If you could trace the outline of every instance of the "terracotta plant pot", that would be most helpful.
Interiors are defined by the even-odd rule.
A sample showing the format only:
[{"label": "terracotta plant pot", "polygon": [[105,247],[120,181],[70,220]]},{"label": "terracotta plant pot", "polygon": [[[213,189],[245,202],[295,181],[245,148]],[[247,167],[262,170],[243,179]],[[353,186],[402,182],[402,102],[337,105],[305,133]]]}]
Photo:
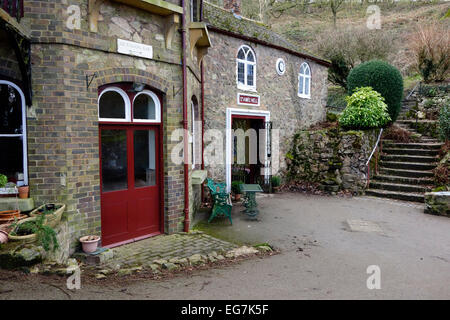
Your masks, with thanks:
[{"label": "terracotta plant pot", "polygon": [[90,235],[89,236],[85,236],[80,238],[79,240],[82,244],[82,248],[85,253],[91,253],[96,251],[98,246],[98,242],[100,241],[100,236]]},{"label": "terracotta plant pot", "polygon": [[8,233],[6,231],[0,230],[0,242],[1,244],[9,242],[8,241]]},{"label": "terracotta plant pot", "polygon": [[235,201],[240,201],[241,197],[241,194],[235,194],[234,199],[235,197]]},{"label": "terracotta plant pot", "polygon": [[29,186],[20,186],[22,187],[18,187],[19,197],[19,198],[24,199],[28,198],[29,190]]},{"label": "terracotta plant pot", "polygon": [[3,221],[7,221],[14,220],[14,218],[19,218],[20,216],[20,210],[8,210],[4,211],[0,211],[0,223]]}]

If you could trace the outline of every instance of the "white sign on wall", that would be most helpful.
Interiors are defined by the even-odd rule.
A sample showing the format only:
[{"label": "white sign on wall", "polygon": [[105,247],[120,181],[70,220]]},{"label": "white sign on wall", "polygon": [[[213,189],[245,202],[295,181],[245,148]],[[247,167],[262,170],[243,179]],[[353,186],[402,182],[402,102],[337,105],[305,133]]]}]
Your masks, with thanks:
[{"label": "white sign on wall", "polygon": [[136,56],[151,59],[153,58],[153,50],[152,46],[139,43],[120,39],[117,39],[117,50],[119,53]]}]

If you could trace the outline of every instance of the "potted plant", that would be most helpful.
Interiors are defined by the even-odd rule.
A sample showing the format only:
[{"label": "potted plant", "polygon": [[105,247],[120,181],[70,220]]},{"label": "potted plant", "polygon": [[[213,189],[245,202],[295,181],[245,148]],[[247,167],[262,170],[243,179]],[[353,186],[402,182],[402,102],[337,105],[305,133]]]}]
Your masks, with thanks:
[{"label": "potted plant", "polygon": [[61,203],[47,203],[49,204],[44,204],[37,208],[33,210],[30,214],[31,217],[36,217],[41,215],[45,215],[45,219],[44,224],[49,226],[53,228],[60,222],[62,215],[66,207],[66,205]]},{"label": "potted plant", "polygon": [[233,181],[231,185],[231,189],[234,195],[234,197],[235,201],[239,201],[241,197],[241,193],[240,186],[245,183],[241,181]]},{"label": "potted plant", "polygon": [[82,237],[78,240],[81,242],[83,251],[86,253],[91,253],[96,251],[98,246],[99,240],[100,242],[100,237],[95,235],[89,235],[87,236]]},{"label": "potted plant", "polygon": [[281,184],[281,178],[278,176],[272,176],[271,180],[272,188],[273,192],[276,193],[279,191],[279,188]]},{"label": "potted plant", "polygon": [[18,186],[19,198],[24,199],[28,198],[29,194],[29,186],[20,186],[19,188]]},{"label": "potted plant", "polygon": [[20,241],[26,243],[33,243],[37,241],[45,249],[43,250],[49,251],[52,246],[53,251],[60,247],[54,229],[49,226],[44,224],[45,220],[45,215],[39,215],[41,216],[28,218],[20,221],[17,221],[11,225],[11,230],[8,235],[10,241]]}]

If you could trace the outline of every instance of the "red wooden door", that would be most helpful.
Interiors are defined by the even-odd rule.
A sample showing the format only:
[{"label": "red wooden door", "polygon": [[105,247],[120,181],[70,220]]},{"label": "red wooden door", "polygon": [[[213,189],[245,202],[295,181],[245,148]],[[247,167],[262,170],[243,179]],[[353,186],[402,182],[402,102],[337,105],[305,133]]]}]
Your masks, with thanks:
[{"label": "red wooden door", "polygon": [[160,147],[158,126],[100,125],[100,146],[101,200],[102,246],[112,246],[122,244],[160,233],[160,170],[159,159]]}]

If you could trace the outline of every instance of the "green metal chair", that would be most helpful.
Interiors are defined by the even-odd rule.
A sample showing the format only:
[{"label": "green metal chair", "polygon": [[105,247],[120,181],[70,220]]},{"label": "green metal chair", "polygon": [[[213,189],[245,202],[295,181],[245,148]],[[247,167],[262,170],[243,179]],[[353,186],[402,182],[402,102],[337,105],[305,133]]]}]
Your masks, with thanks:
[{"label": "green metal chair", "polygon": [[228,217],[232,225],[232,221],[231,214],[232,206],[231,195],[226,190],[226,183],[216,183],[211,179],[207,177],[207,185],[210,191],[212,198],[214,202],[212,213],[208,221],[209,223],[216,217]]}]

